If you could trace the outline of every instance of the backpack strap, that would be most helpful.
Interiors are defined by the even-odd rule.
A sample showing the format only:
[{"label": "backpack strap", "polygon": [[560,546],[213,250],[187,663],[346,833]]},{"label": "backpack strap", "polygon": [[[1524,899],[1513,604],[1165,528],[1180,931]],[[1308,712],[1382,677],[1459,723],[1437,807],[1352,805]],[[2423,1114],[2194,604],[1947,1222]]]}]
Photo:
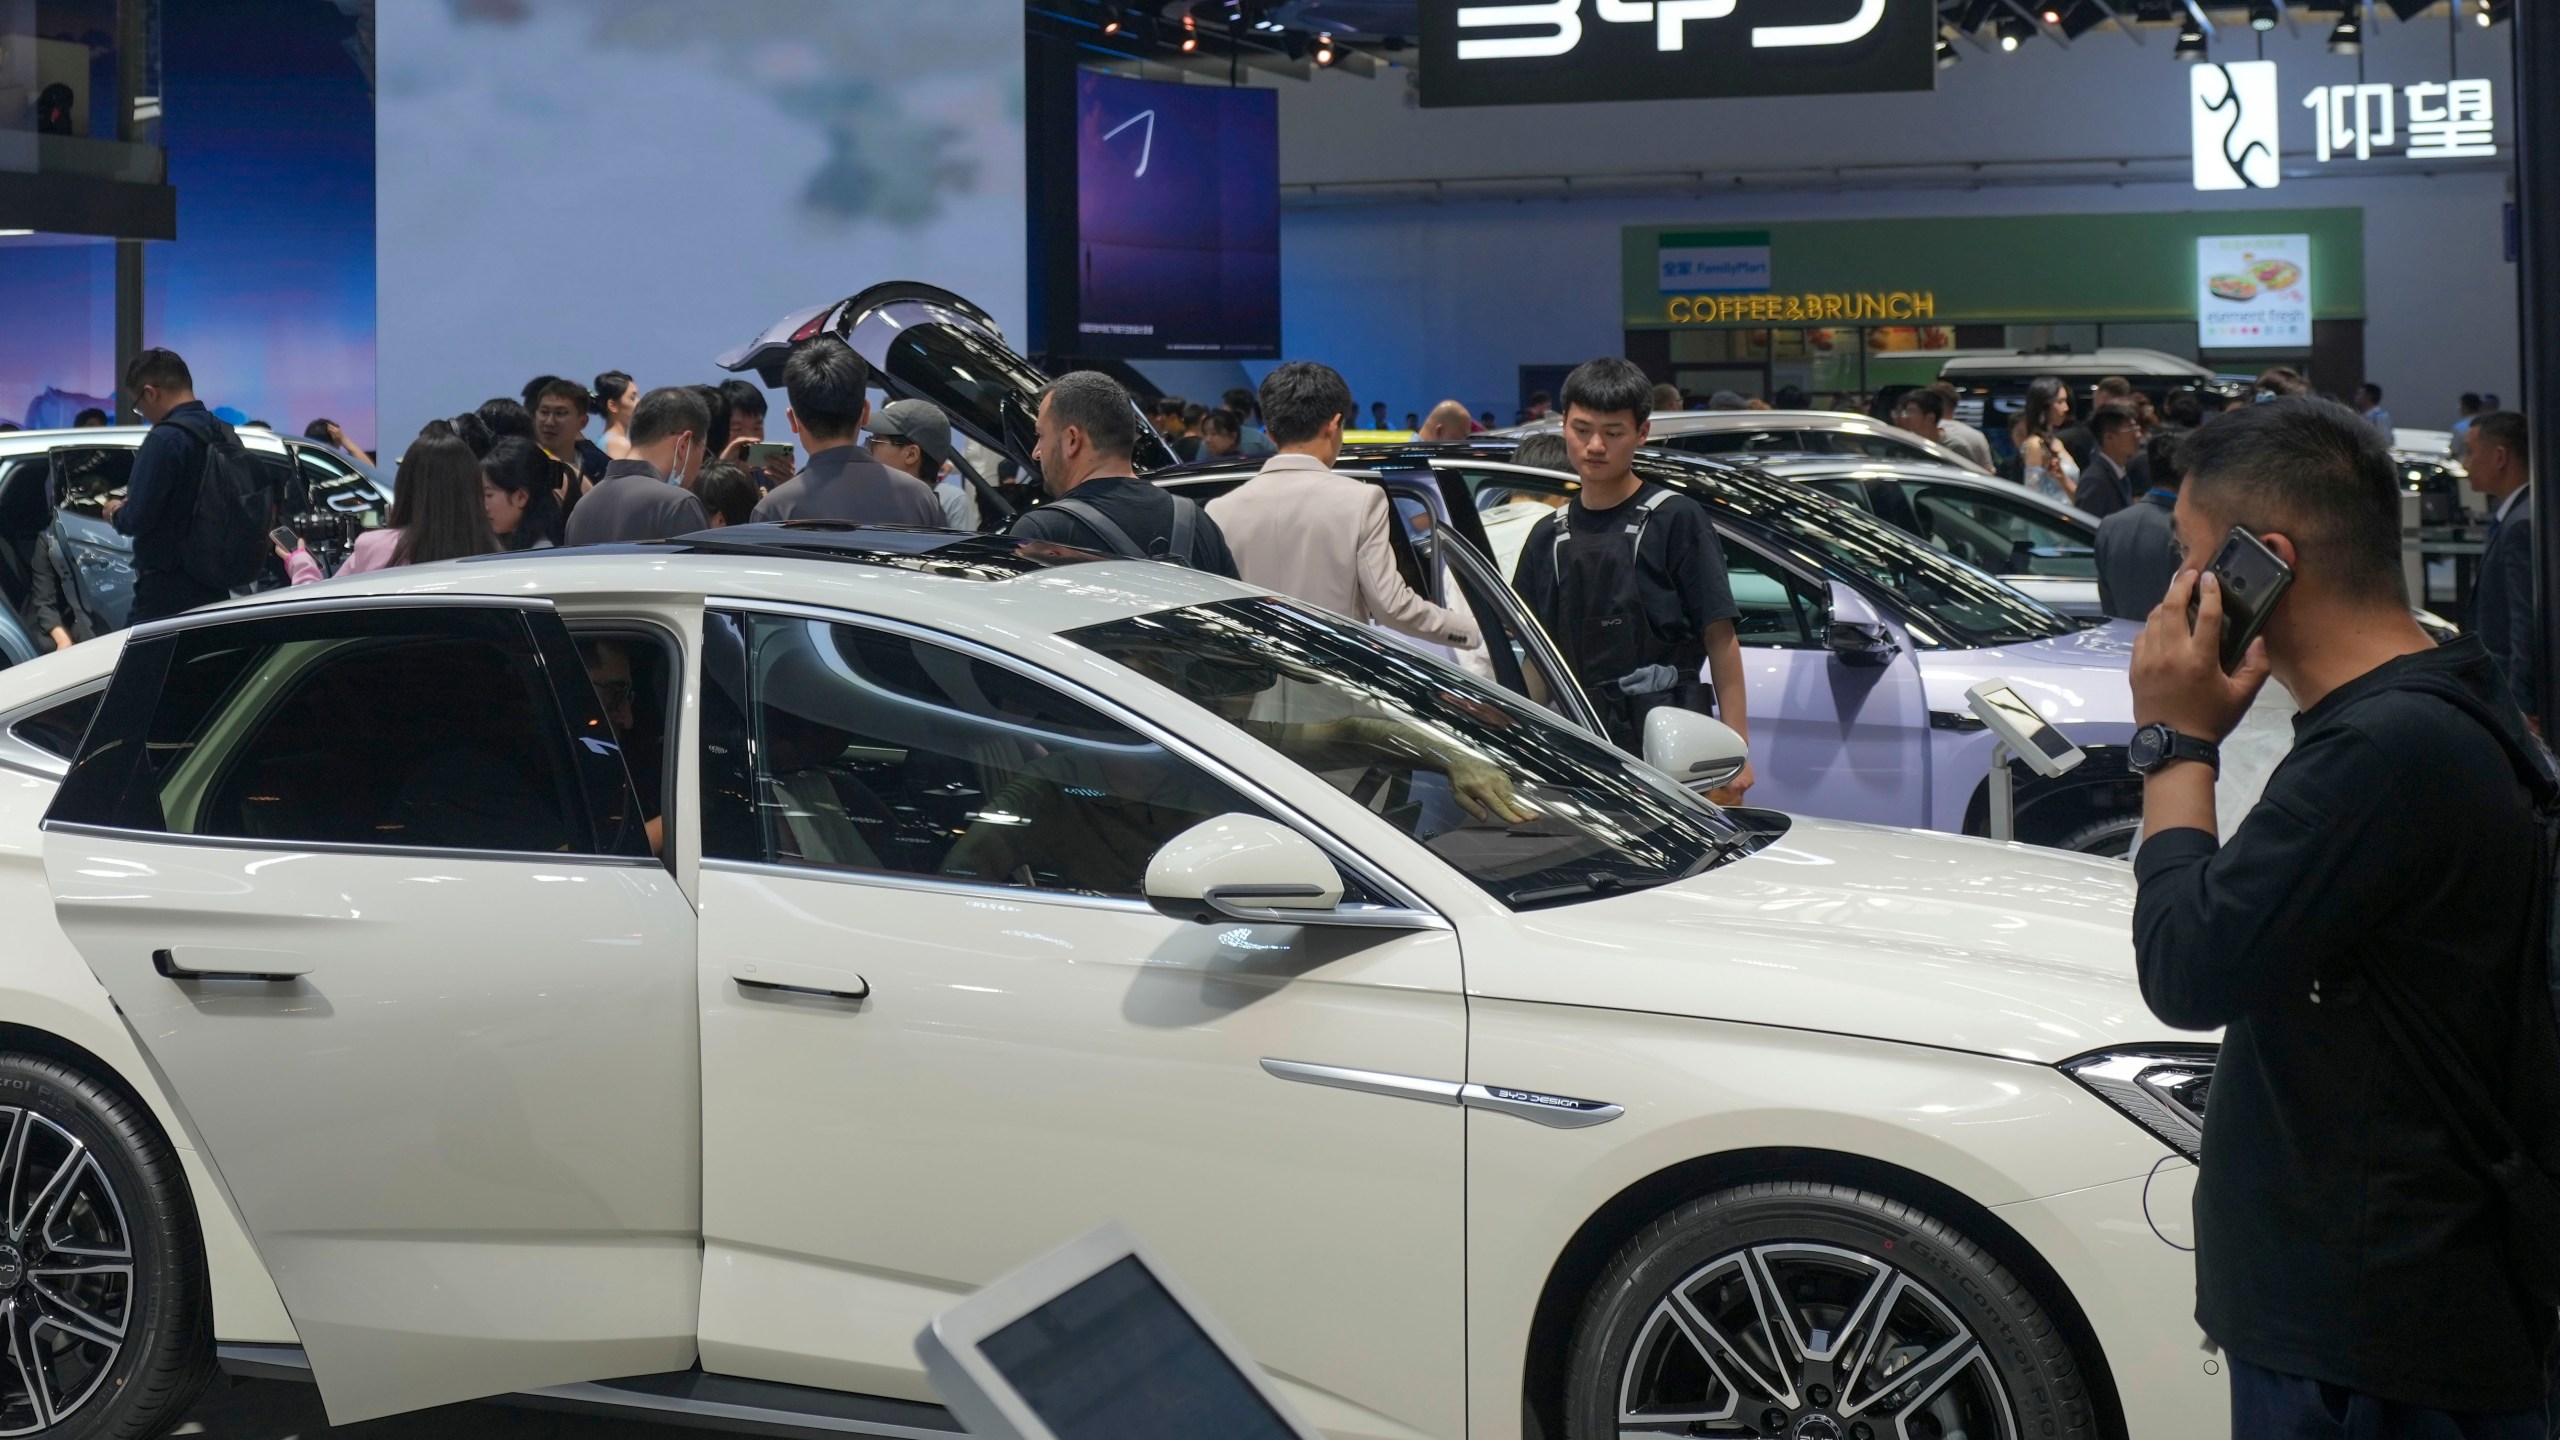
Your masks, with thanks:
[{"label": "backpack strap", "polygon": [[1170,534],[1170,543],[1167,558],[1188,567],[1193,567],[1193,542],[1200,510],[1196,502],[1181,496],[1172,496],[1174,511]]},{"label": "backpack strap", "polygon": [[1069,497],[1050,501],[1048,507],[1065,512],[1080,521],[1103,540],[1106,546],[1121,558],[1140,559],[1152,558],[1130,535],[1089,502]]},{"label": "backpack strap", "polygon": [[2519,740],[2487,702],[2473,692],[2435,676],[2426,676],[2410,689],[2442,700],[2473,718],[2502,747],[2518,777],[2540,809],[2549,812],[2560,805],[2560,774],[2555,774],[2554,763],[2549,754],[2528,740]]}]

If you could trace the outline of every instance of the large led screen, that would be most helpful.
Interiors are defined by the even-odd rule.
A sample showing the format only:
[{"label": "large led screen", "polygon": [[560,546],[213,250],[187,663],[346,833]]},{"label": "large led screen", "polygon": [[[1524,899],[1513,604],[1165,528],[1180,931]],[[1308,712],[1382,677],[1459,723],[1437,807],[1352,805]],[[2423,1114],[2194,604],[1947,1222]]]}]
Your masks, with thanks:
[{"label": "large led screen", "polygon": [[1278,357],[1280,344],[1277,96],[1270,90],[1146,82],[1087,71],[1078,76],[1078,353],[1132,359]]},{"label": "large led screen", "polygon": [[[714,359],[799,308],[830,303],[887,280],[940,284],[979,303],[1019,340],[1026,310],[1021,0],[401,0],[381,5],[381,378],[386,444],[397,449],[427,420],[516,393],[534,375],[628,371],[644,388],[723,379]],[[768,432],[787,439],[777,393]]]}]

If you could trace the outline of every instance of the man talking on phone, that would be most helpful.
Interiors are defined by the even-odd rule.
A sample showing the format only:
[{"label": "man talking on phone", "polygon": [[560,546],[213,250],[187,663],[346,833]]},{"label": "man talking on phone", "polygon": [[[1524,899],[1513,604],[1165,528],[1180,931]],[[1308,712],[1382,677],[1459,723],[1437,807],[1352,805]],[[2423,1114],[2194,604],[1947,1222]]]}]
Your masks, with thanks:
[{"label": "man talking on phone", "polygon": [[[2282,397],[2213,419],[2181,444],[2175,526],[2185,562],[2137,643],[2131,676],[2138,730],[2129,756],[2146,789],[2134,927],[2141,986],[2152,1011],[2171,1027],[2226,1030],[2206,1115],[2195,1198],[2199,1324],[2229,1360],[2234,1436],[2546,1440],[2545,1375],[2555,1313],[2523,1296],[2505,1234],[2504,1200],[2454,1128],[2492,1123],[2437,1095],[2447,1053],[2469,1062],[2530,1154],[2551,1155],[2560,1097],[2540,934],[2541,831],[2532,796],[2546,782],[2513,702],[2477,639],[2437,647],[2412,619],[2402,577],[2396,468],[2381,435],[2340,405]],[[2299,705],[2295,745],[2227,844],[2216,840],[2215,750],[2271,675]],[[2293,576],[2228,674],[2219,654],[2223,629],[2264,591],[2272,569],[2262,557],[2205,572],[2240,531]],[[2409,1038],[2421,1019],[2443,1043],[2433,1051]]]}]

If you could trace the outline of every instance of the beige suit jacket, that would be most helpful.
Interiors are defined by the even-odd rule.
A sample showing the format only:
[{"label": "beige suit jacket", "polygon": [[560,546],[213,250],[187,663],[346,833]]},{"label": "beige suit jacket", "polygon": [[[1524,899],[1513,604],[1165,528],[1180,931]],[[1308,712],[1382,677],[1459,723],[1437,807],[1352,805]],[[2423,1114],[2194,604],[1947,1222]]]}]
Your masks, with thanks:
[{"label": "beige suit jacket", "polygon": [[1275,455],[1253,480],[1206,505],[1207,514],[1220,527],[1245,581],[1357,620],[1374,623],[1421,640],[1463,648],[1479,643],[1474,619],[1415,594],[1397,570],[1387,528],[1396,521],[1386,493],[1373,483],[1334,474],[1310,455]]}]

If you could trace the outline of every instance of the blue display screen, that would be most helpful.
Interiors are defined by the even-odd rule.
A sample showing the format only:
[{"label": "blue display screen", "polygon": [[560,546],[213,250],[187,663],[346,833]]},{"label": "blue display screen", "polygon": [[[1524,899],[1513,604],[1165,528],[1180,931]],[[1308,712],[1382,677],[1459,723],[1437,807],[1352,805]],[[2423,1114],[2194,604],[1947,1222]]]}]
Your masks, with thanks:
[{"label": "blue display screen", "polygon": [[1083,72],[1078,75],[1078,332],[1073,341],[1075,353],[1122,358],[1277,358],[1280,344],[1277,93],[1267,89],[1187,86]]},{"label": "blue display screen", "polygon": [[1135,1256],[1119,1261],[983,1340],[978,1348],[1059,1440],[1296,1440],[1294,1433],[1247,1378]]}]

